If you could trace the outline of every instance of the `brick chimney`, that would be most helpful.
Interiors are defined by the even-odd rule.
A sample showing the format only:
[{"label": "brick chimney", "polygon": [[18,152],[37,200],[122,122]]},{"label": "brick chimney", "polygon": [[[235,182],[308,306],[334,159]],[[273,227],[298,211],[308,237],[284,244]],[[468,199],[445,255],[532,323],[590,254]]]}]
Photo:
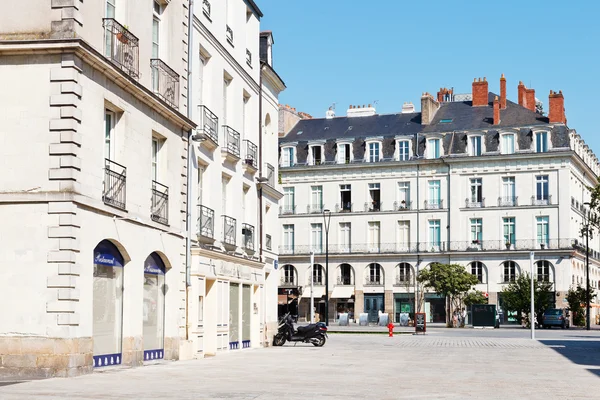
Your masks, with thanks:
[{"label": "brick chimney", "polygon": [[437,92],[437,101],[440,103],[445,102],[452,101],[453,93],[453,89],[444,88],[440,88],[440,91]]},{"label": "brick chimney", "polygon": [[525,107],[530,110],[534,112],[536,111],[535,90],[530,88],[525,88]]},{"label": "brick chimney", "polygon": [[566,124],[566,119],[564,105],[564,97],[561,90],[557,93],[550,90],[549,99],[549,110],[548,117],[550,123],[559,123]]},{"label": "brick chimney", "polygon": [[506,93],[506,79],[503,73],[500,79],[500,108],[502,109],[506,109],[506,100],[507,102]]},{"label": "brick chimney", "polygon": [[475,79],[472,85],[472,106],[488,106],[488,82],[484,76],[483,81],[481,78]]},{"label": "brick chimney", "polygon": [[500,122],[500,102],[497,95],[495,98],[493,104],[493,112],[494,110],[493,119],[493,123],[494,125],[498,125]]},{"label": "brick chimney", "polygon": [[426,92],[421,96],[421,113],[422,125],[429,125],[433,119],[437,111],[440,107],[440,103],[434,99],[432,95]]},{"label": "brick chimney", "polygon": [[525,107],[525,86],[522,81],[520,81],[518,87],[518,101],[519,105]]}]

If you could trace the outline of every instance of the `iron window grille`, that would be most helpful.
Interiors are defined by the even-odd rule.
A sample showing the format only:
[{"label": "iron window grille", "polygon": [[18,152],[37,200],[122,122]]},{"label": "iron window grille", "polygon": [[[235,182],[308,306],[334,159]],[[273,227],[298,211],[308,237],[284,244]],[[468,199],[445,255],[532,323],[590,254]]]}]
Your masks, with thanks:
[{"label": "iron window grille", "polygon": [[168,187],[156,181],[152,181],[152,202],[151,219],[156,222],[163,224],[168,224]]},{"label": "iron window grille", "polygon": [[225,151],[239,158],[240,156],[240,133],[228,126],[226,124],[223,128],[225,143],[224,142],[225,147]]},{"label": "iron window grille", "polygon": [[209,138],[215,143],[218,144],[218,117],[206,106],[202,105],[200,108],[200,122],[197,129],[197,132],[205,135]]},{"label": "iron window grille", "polygon": [[224,215],[222,216],[223,222],[223,241],[225,244],[235,246],[236,242],[236,221],[234,218]]},{"label": "iron window grille", "polygon": [[255,249],[254,244],[254,226],[244,223],[242,225],[243,247],[246,249],[250,250],[254,250]]},{"label": "iron window grille", "polygon": [[198,224],[199,235],[209,238],[214,239],[214,210],[202,205],[198,205],[199,209]]},{"label": "iron window grille", "polygon": [[139,39],[129,31],[129,30],[112,18],[103,18],[103,25],[105,32],[105,38],[104,42],[105,50],[104,54],[111,62],[115,64],[126,73],[135,79],[139,79]]},{"label": "iron window grille", "polygon": [[152,88],[154,93],[171,107],[178,108],[179,104],[179,75],[165,63],[159,59],[150,59],[152,74]]},{"label": "iron window grille", "polygon": [[126,167],[108,159],[105,159],[104,190],[103,188],[103,202],[114,207],[124,210],[126,205]]}]

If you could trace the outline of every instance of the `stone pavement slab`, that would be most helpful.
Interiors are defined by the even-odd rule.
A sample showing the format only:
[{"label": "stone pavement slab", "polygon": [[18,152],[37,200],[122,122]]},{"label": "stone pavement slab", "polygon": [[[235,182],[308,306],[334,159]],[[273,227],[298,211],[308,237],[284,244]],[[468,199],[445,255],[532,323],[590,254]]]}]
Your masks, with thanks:
[{"label": "stone pavement slab", "polygon": [[399,335],[392,338],[382,335],[331,335],[324,347],[318,348],[304,344],[258,349],[233,351],[202,360],[167,363],[131,369],[114,369],[75,378],[35,381],[0,387],[0,400],[114,399],[254,399],[261,400],[284,399],[387,399],[424,398],[447,399],[484,398],[488,399],[597,398],[600,372],[600,341],[596,338],[545,341],[533,341],[528,339],[484,337],[484,332],[481,337],[454,337]]}]

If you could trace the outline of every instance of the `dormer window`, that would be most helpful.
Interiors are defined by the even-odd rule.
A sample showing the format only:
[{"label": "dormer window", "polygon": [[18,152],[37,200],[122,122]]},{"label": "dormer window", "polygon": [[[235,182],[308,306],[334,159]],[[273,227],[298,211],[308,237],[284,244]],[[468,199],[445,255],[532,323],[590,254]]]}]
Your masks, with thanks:
[{"label": "dormer window", "polygon": [[324,142],[319,142],[317,143],[309,143],[309,152],[307,161],[309,165],[319,165],[323,164],[324,160]]},{"label": "dormer window", "polygon": [[296,163],[296,156],[295,147],[289,146],[282,148],[282,155],[281,166],[284,167],[291,167],[295,165]]},{"label": "dormer window", "polygon": [[540,153],[547,152],[548,150],[548,132],[536,132],[535,135],[535,140],[536,152]]},{"label": "dormer window", "polygon": [[347,164],[351,163],[352,159],[352,147],[350,143],[338,143],[337,146],[337,163],[340,164]]},{"label": "dormer window", "polygon": [[440,157],[441,155],[441,139],[437,138],[427,139],[427,158],[430,159],[435,159]]},{"label": "dormer window", "polygon": [[410,140],[397,140],[397,150],[398,158],[396,158],[400,161],[407,161],[409,160],[411,155],[410,146]]},{"label": "dormer window", "polygon": [[469,154],[472,156],[481,156],[482,152],[482,137],[480,136],[471,136],[468,143],[469,145]]},{"label": "dormer window", "polygon": [[501,153],[504,154],[511,154],[515,153],[515,135],[513,134],[502,134],[501,137]]},{"label": "dormer window", "polygon": [[381,159],[381,149],[382,139],[370,139],[372,140],[367,140],[366,145],[367,155],[366,153],[366,158],[368,162],[379,162]]}]

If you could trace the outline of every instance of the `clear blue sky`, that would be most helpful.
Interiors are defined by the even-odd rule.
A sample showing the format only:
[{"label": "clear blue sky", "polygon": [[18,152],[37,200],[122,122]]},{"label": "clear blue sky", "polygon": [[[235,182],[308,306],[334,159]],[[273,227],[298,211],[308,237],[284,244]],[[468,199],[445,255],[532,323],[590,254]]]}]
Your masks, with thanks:
[{"label": "clear blue sky", "polygon": [[572,1],[543,0],[539,1],[383,0],[255,0],[264,14],[260,29],[273,31],[275,42],[273,52],[275,68],[288,87],[280,97],[280,103],[290,105],[317,117],[323,117],[329,105],[335,102],[337,116],[345,115],[348,106],[376,102],[377,113],[399,112],[404,101],[412,101],[419,110],[421,93],[427,91],[434,94],[442,87],[454,87],[456,93],[470,93],[473,78],[486,76],[490,83],[489,90],[499,94],[499,77],[503,72],[507,79],[508,98],[517,103],[517,87],[519,80],[536,90],[536,97],[544,103],[544,110],[548,112],[548,94],[550,90],[563,90],[568,127],[575,128],[600,158],[600,135],[596,119],[600,97],[600,25],[597,18],[600,13],[600,2],[592,0]]}]

